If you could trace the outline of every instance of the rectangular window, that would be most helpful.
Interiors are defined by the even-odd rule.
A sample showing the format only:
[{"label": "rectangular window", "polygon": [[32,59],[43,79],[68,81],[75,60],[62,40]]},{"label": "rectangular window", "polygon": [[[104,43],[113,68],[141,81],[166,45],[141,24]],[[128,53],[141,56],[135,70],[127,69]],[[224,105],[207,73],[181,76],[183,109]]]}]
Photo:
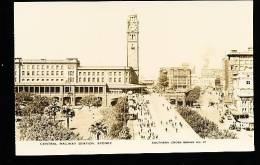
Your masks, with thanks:
[{"label": "rectangular window", "polygon": [[88,76],[90,76],[90,72],[88,72]]},{"label": "rectangular window", "polygon": [[28,78],[27,81],[30,81]]},{"label": "rectangular window", "polygon": [[39,67],[41,66],[37,65],[37,69],[41,68]]},{"label": "rectangular window", "polygon": [[25,73],[25,71],[22,71],[22,75],[26,74]]},{"label": "rectangular window", "polygon": [[120,79],[119,77],[118,82],[121,82],[121,78]]},{"label": "rectangular window", "polygon": [[60,91],[60,87],[56,87],[55,91],[56,89],[56,93],[59,93]]},{"label": "rectangular window", "polygon": [[43,81],[44,81],[44,79],[40,80]]},{"label": "rectangular window", "polygon": [[99,82],[99,78],[97,78],[97,82]]},{"label": "rectangular window", "polygon": [[44,93],[44,87],[40,87],[40,93]]},{"label": "rectangular window", "polygon": [[49,71],[46,71],[46,75],[49,75]]},{"label": "rectangular window", "polygon": [[65,92],[70,92],[70,91],[69,87],[65,87]]},{"label": "rectangular window", "polygon": [[30,87],[30,92],[33,93],[34,92],[34,88],[32,87]]},{"label": "rectangular window", "polygon": [[31,72],[27,71],[27,75],[30,75],[30,73]]},{"label": "rectangular window", "polygon": [[51,81],[54,81],[54,79],[51,79]]},{"label": "rectangular window", "polygon": [[104,82],[104,77],[102,77],[102,82]]},{"label": "rectangular window", "polygon": [[95,82],[95,78],[93,76],[92,81],[93,82]]},{"label": "rectangular window", "polygon": [[119,72],[119,76],[121,76],[121,72]]},{"label": "rectangular window", "polygon": [[63,71],[61,71],[61,75],[63,75]]},{"label": "rectangular window", "polygon": [[81,72],[79,72],[79,76],[81,76]]},{"label": "rectangular window", "polygon": [[56,71],[56,75],[59,75],[59,71]]},{"label": "rectangular window", "polygon": [[28,92],[28,87],[24,87],[25,92]]},{"label": "rectangular window", "polygon": [[83,93],[83,87],[80,87],[80,93]]},{"label": "rectangular window", "polygon": [[102,76],[104,76],[104,72],[102,72]]},{"label": "rectangular window", "polygon": [[27,69],[30,69],[30,65],[27,65]]},{"label": "rectangular window", "polygon": [[45,92],[49,92],[49,87],[45,87]]},{"label": "rectangular window", "polygon": [[112,76],[112,72],[109,72],[109,76]]},{"label": "rectangular window", "polygon": [[61,65],[61,69],[63,69],[63,65]]},{"label": "rectangular window", "polygon": [[102,93],[103,93],[103,87],[99,87],[99,92]]},{"label": "rectangular window", "polygon": [[90,92],[93,92],[93,87],[90,87]]},{"label": "rectangular window", "polygon": [[51,75],[54,75],[54,71],[51,71]]},{"label": "rectangular window", "polygon": [[49,69],[49,65],[48,66],[47,64],[46,69]]},{"label": "rectangular window", "polygon": [[94,87],[94,93],[98,93],[98,87]]},{"label": "rectangular window", "polygon": [[36,66],[32,65],[32,69],[35,69],[35,67]]},{"label": "rectangular window", "polygon": [[50,87],[50,92],[53,93],[54,93],[54,87]]},{"label": "rectangular window", "polygon": [[84,76],[83,81],[86,82],[86,78]]},{"label": "rectangular window", "polygon": [[75,92],[78,93],[79,89],[79,87],[75,87]]},{"label": "rectangular window", "polygon": [[59,65],[56,65],[56,69],[59,69]]},{"label": "rectangular window", "polygon": [[79,82],[81,82],[81,78],[79,78]]},{"label": "rectangular window", "polygon": [[39,93],[39,87],[35,87],[35,93]]},{"label": "rectangular window", "polygon": [[95,76],[95,72],[92,72],[92,76]]},{"label": "rectangular window", "polygon": [[116,82],[116,78],[114,78],[114,82]]},{"label": "rectangular window", "polygon": [[90,82],[90,78],[88,78],[88,82]]},{"label": "rectangular window", "polygon": [[83,72],[83,76],[86,76],[86,72]]},{"label": "rectangular window", "polygon": [[23,87],[19,87],[19,92],[23,91]]},{"label": "rectangular window", "polygon": [[32,75],[34,75],[34,71],[32,71]]},{"label": "rectangular window", "polygon": [[44,69],[44,65],[42,65],[42,69]]},{"label": "rectangular window", "polygon": [[63,81],[63,79],[60,80]]},{"label": "rectangular window", "polygon": [[56,79],[56,81],[59,81],[59,79]]},{"label": "rectangular window", "polygon": [[109,78],[109,82],[112,82],[112,78]]},{"label": "rectangular window", "polygon": [[36,79],[36,81],[39,81],[39,79]]},{"label": "rectangular window", "polygon": [[44,75],[44,71],[42,71],[42,75]]},{"label": "rectangular window", "polygon": [[97,72],[97,76],[99,76],[99,72]]},{"label": "rectangular window", "polygon": [[84,87],[85,89],[85,93],[88,93],[88,87]]},{"label": "rectangular window", "polygon": [[116,76],[116,72],[114,72],[114,76]]}]

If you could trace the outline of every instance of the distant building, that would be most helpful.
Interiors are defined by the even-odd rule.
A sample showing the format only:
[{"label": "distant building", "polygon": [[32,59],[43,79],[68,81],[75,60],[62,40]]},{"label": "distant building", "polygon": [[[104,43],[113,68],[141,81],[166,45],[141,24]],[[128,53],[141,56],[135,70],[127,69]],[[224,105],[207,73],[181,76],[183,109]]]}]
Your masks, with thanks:
[{"label": "distant building", "polygon": [[231,99],[232,103],[236,106],[237,110],[238,110],[244,114],[248,114],[253,117],[253,103],[254,99],[253,92],[253,49],[249,47],[248,51],[244,52],[238,52],[237,50],[233,50],[228,53],[225,60],[224,59],[225,65],[224,64],[225,70],[225,91],[226,89],[225,96],[230,99]]},{"label": "distant building", "polygon": [[166,74],[169,82],[168,87],[168,88],[176,90],[186,90],[191,88],[191,69],[187,67],[183,67],[184,66],[180,67],[174,67],[160,68],[160,74]]},{"label": "distant building", "polygon": [[201,71],[200,83],[202,87],[211,87],[216,88],[215,84],[216,80],[217,78],[218,80],[216,81],[219,81],[218,88],[223,86],[224,81],[223,78],[223,69],[215,69],[204,67],[203,67]]}]

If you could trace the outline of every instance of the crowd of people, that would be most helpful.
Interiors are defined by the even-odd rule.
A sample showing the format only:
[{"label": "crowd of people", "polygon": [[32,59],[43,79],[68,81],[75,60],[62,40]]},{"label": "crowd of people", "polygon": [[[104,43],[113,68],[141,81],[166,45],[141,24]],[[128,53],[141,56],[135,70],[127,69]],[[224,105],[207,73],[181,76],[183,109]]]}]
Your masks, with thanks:
[{"label": "crowd of people", "polygon": [[133,95],[131,101],[132,99],[132,111],[138,116],[135,129],[138,129],[134,132],[138,135],[135,135],[136,138],[146,140],[152,140],[159,139],[159,136],[164,136],[165,138],[165,134],[169,135],[167,137],[179,132],[183,125],[181,121],[179,121],[177,116],[173,113],[172,108],[170,105],[162,104],[162,111],[167,111],[166,114],[170,114],[168,116],[168,120],[155,121],[155,119],[150,112],[149,107],[149,100],[146,100],[144,96],[142,95]]}]

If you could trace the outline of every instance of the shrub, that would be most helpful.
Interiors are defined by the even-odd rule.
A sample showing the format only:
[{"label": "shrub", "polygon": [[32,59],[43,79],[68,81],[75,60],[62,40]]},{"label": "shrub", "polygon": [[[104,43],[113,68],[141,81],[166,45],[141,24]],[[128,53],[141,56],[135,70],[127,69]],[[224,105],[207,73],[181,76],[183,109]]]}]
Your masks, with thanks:
[{"label": "shrub", "polygon": [[192,128],[199,136],[203,138],[218,139],[227,139],[225,138],[233,139],[237,138],[235,133],[230,132],[227,130],[219,130],[218,126],[213,122],[208,120],[209,119],[204,118],[195,111],[190,110],[189,108],[181,107],[177,109],[179,113]]}]

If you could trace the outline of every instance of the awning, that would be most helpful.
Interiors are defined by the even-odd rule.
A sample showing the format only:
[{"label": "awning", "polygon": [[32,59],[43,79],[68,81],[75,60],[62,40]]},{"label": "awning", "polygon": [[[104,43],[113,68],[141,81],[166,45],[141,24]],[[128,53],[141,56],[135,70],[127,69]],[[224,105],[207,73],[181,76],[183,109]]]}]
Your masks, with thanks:
[{"label": "awning", "polygon": [[108,84],[108,87],[112,89],[135,89],[146,88],[146,86],[137,84]]}]

